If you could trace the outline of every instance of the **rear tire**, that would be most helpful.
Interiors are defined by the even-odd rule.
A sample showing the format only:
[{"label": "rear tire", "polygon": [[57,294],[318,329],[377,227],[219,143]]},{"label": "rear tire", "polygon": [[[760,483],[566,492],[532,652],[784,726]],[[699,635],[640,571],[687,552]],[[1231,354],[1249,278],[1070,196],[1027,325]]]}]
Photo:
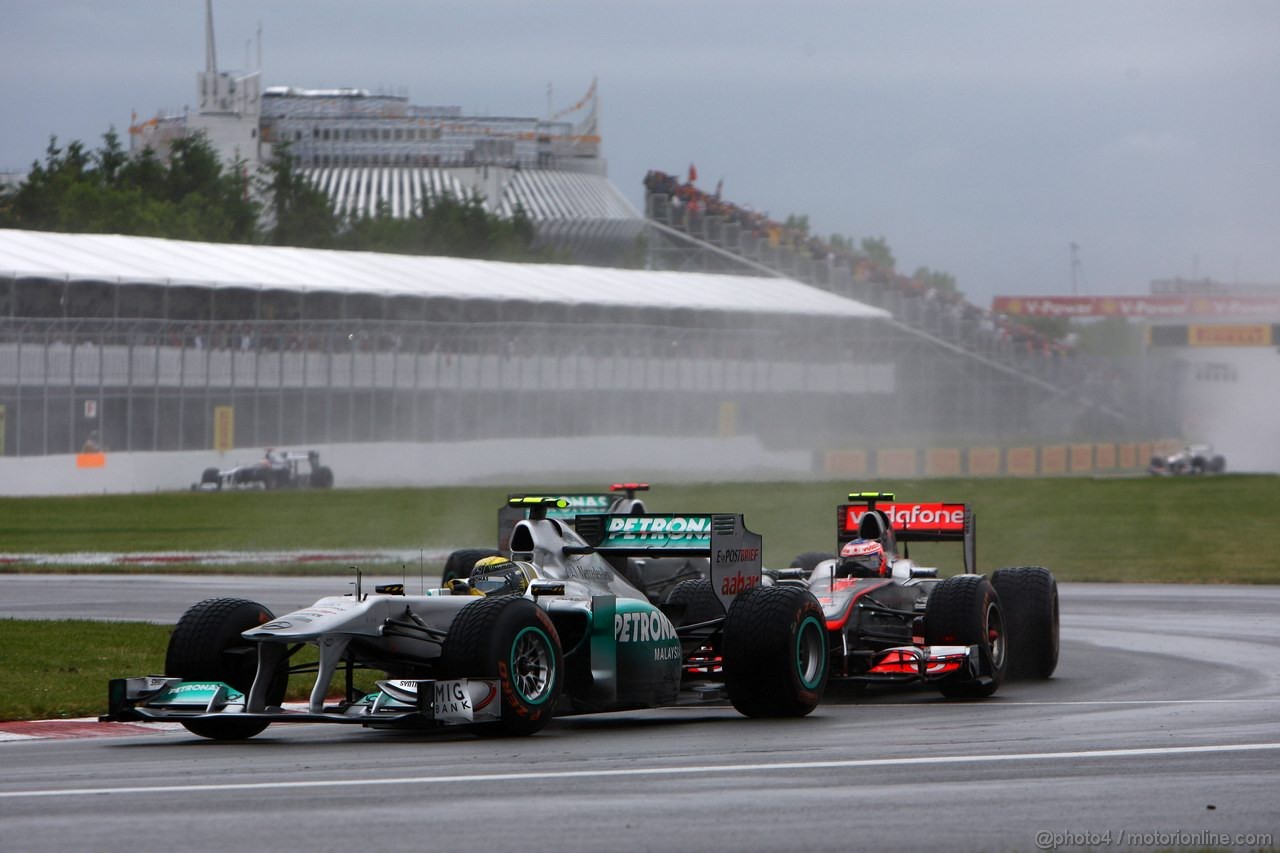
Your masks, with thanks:
[{"label": "rear tire", "polygon": [[443,572],[441,585],[447,587],[451,581],[458,578],[465,579],[469,577],[476,562],[484,558],[494,556],[503,556],[502,552],[492,549],[461,549],[453,552],[447,558]]},{"label": "rear tire", "polygon": [[1005,619],[1011,652],[1008,673],[1011,678],[1048,679],[1056,669],[1059,653],[1059,604],[1056,580],[1050,570],[1040,567],[1001,568],[992,574],[991,582],[1005,608]]},{"label": "rear tire", "polygon": [[328,489],[333,487],[334,483],[334,476],[332,470],[326,466],[321,466],[316,469],[312,475],[311,482],[312,487],[322,489]]},{"label": "rear tire", "polygon": [[560,692],[563,672],[563,660],[559,638],[547,614],[528,599],[512,596],[479,599],[460,610],[446,636],[439,667],[447,678],[496,678],[499,682],[501,721],[474,725],[472,730],[479,734],[531,735],[550,722]]},{"label": "rear tire", "polygon": [[1224,472],[1226,464],[1224,456],[1216,455],[1210,458],[1208,469],[1211,473],[1219,474]]},{"label": "rear tire", "polygon": [[794,586],[757,586],[739,594],[728,611],[723,630],[722,651],[726,684],[731,704],[746,717],[799,717],[809,714],[821,700],[828,678],[828,639],[823,612],[816,598],[806,589]]},{"label": "rear tire", "polygon": [[[269,609],[249,600],[233,598],[214,598],[199,602],[184,613],[171,636],[166,654],[165,675],[189,681],[221,681],[247,695],[253,683],[257,665],[257,644],[244,640],[240,634],[275,618]],[[196,735],[217,740],[238,740],[250,738],[264,730],[269,722],[255,719],[236,719],[234,714],[225,718],[182,722],[183,726]],[[282,660],[273,677],[267,695],[267,705],[279,705],[284,698],[288,680],[288,663]]]},{"label": "rear tire", "polygon": [[999,595],[987,579],[977,575],[958,575],[944,580],[935,586],[929,597],[924,618],[925,641],[927,645],[977,645],[988,664],[991,679],[985,683],[971,679],[968,672],[958,672],[937,681],[938,690],[947,698],[986,698],[996,692],[1006,676],[1009,660],[1008,639]]},{"label": "rear tire", "polygon": [[721,601],[715,594],[710,579],[687,579],[676,584],[669,593],[662,609],[677,627],[705,622],[725,616],[725,610]]}]

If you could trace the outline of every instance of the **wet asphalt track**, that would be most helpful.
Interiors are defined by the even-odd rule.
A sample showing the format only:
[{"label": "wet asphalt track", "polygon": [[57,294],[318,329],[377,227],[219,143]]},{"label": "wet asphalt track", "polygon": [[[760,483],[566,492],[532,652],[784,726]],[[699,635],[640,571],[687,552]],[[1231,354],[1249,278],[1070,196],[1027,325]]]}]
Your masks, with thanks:
[{"label": "wet asphalt track", "polygon": [[[991,700],[952,704],[926,689],[829,698],[811,717],[792,721],[748,721],[722,706],[559,719],[537,736],[519,740],[481,740],[462,734],[405,734],[323,726],[276,726],[247,744],[203,742],[181,731],[125,737],[0,742],[0,849],[12,851],[227,849],[329,850],[1036,850],[1038,845],[1108,849],[1267,846],[1242,834],[1280,834],[1280,588],[1065,584],[1062,588],[1062,663],[1052,681],[1008,684]],[[0,575],[0,617],[44,618],[96,612],[105,617],[173,620],[187,604],[207,595],[247,595],[282,611],[345,588],[345,579],[115,578]]]}]

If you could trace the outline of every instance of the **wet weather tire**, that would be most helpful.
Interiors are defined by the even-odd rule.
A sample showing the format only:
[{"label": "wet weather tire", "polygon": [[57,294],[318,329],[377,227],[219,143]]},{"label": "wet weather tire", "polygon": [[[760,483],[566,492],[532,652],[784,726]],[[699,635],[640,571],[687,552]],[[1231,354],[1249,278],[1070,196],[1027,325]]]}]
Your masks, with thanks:
[{"label": "wet weather tire", "polygon": [[662,609],[677,627],[705,622],[724,616],[725,612],[722,602],[714,593],[710,579],[687,579],[676,584],[668,595]]},{"label": "wet weather tire", "polygon": [[1005,678],[1008,666],[1009,648],[1002,607],[998,593],[986,578],[978,575],[958,575],[944,580],[935,586],[928,599],[924,621],[925,640],[928,645],[949,645],[978,646],[989,675],[981,680],[972,679],[968,672],[957,672],[938,681],[937,686],[941,693],[948,698],[984,698],[994,694]]},{"label": "wet weather tire", "polygon": [[790,564],[790,568],[801,568],[810,573],[822,562],[834,558],[835,555],[827,552],[805,552],[796,556]]},{"label": "wet weather tire", "polygon": [[477,560],[493,556],[503,556],[501,552],[493,549],[461,549],[453,552],[447,558],[444,568],[441,583],[442,587],[447,587],[452,579],[468,579]]},{"label": "wet weather tire", "polygon": [[499,680],[500,721],[478,724],[473,728],[478,734],[530,735],[544,727],[551,719],[561,688],[563,669],[563,659],[558,635],[547,614],[530,600],[513,595],[479,599],[460,610],[451,626],[442,651],[440,669],[446,678],[483,678]]},{"label": "wet weather tire", "polygon": [[1059,606],[1056,580],[1050,570],[1040,567],[1001,568],[992,574],[991,581],[1005,609],[1005,619],[1010,649],[1009,676],[1013,678],[1046,679],[1052,675],[1058,663],[1059,647]]},{"label": "wet weather tire", "polygon": [[825,690],[828,674],[828,638],[821,606],[809,590],[794,586],[752,587],[736,597],[728,611],[723,630],[722,651],[726,684],[731,704],[747,717],[800,717],[808,714],[816,707]]},{"label": "wet weather tire", "polygon": [[[257,665],[257,644],[243,640],[241,633],[274,619],[270,609],[249,600],[233,598],[214,598],[199,602],[184,613],[171,635],[166,655],[165,675],[189,681],[221,681],[247,695],[253,683]],[[183,726],[196,735],[217,740],[238,740],[252,737],[268,727],[267,720],[237,719],[233,714],[225,718],[182,722]],[[288,678],[287,662],[282,660],[274,675],[267,694],[267,705],[279,705],[284,699]]]},{"label": "wet weather tire", "polygon": [[332,488],[334,484],[334,476],[332,470],[326,466],[320,466],[314,472],[311,479],[311,485],[313,488],[324,489]]}]

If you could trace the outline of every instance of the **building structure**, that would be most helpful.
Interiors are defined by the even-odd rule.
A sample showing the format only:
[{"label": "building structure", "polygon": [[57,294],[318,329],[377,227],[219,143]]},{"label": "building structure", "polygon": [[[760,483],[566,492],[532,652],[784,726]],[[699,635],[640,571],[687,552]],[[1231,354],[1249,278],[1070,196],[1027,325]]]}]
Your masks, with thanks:
[{"label": "building structure", "polygon": [[320,89],[263,84],[261,71],[226,71],[218,68],[211,0],[206,0],[206,53],[204,69],[197,74],[197,110],[162,114],[130,124],[130,151],[136,155],[149,147],[163,158],[175,140],[192,133],[203,133],[225,163],[253,171],[273,160],[277,146],[286,145],[302,176],[324,192],[340,215],[356,217],[384,212],[395,217],[409,217],[445,194],[478,198],[490,213],[510,217],[519,209],[534,222],[536,248],[547,246],[564,251],[577,262],[609,264],[630,253],[645,230],[644,219],[608,179],[599,126],[600,103],[597,80],[577,102],[546,117],[466,115],[459,106],[415,106],[406,95],[381,93],[361,88]]}]

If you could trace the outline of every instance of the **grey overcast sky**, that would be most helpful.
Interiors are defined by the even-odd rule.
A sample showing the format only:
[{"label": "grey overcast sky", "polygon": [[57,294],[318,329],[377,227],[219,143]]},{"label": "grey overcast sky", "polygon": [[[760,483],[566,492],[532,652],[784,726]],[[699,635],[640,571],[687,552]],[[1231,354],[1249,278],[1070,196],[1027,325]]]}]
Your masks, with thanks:
[{"label": "grey overcast sky", "polygon": [[[905,272],[924,266],[953,273],[973,301],[986,305],[992,295],[1070,293],[1069,243],[1080,244],[1081,294],[1141,293],[1152,278],[1207,276],[1227,281],[1280,282],[1280,3],[1273,0],[974,0],[647,2],[488,0],[215,0],[220,69],[251,67],[249,43],[261,22],[265,84],[403,90],[417,104],[452,104],[469,113],[544,115],[548,82],[557,108],[572,104],[599,75],[604,145],[612,179],[639,207],[642,177],[650,167],[683,174],[693,162],[708,189],[723,178],[725,198],[775,215],[806,214],[817,233],[885,237]],[[134,109],[143,117],[191,103],[204,54],[204,0],[0,0],[0,169],[20,169],[41,156],[50,134],[96,146],[109,125],[125,131]]]}]

